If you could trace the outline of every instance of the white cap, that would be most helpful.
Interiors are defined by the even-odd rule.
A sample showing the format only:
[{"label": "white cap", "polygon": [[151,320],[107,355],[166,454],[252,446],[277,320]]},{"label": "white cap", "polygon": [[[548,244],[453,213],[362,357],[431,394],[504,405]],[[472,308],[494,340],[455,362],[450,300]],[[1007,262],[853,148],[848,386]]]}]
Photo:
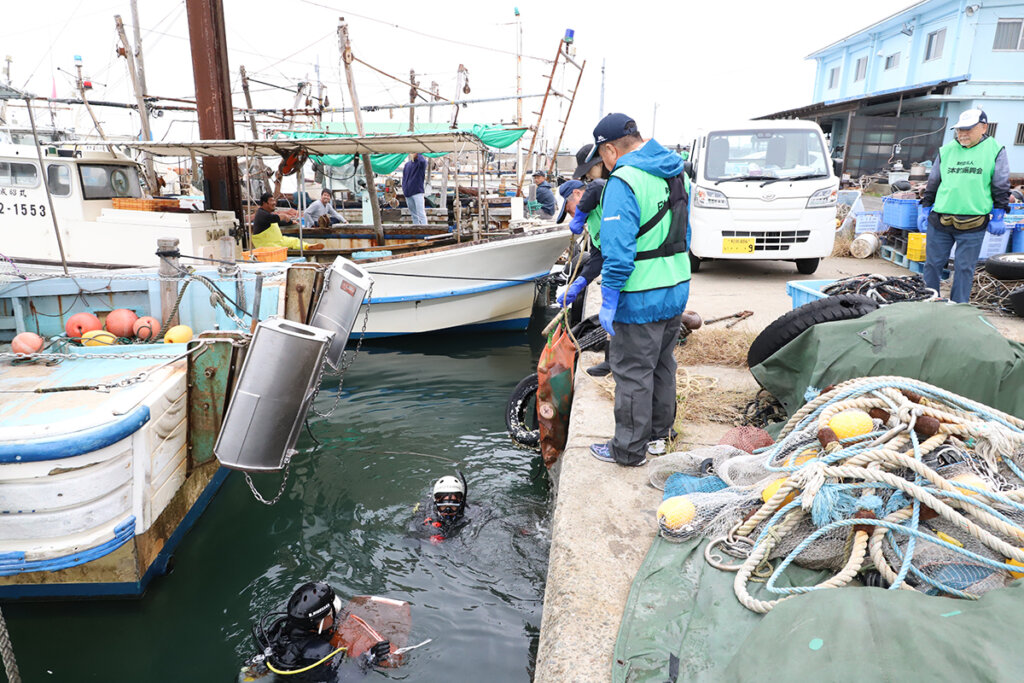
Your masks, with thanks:
[{"label": "white cap", "polygon": [[961,113],[957,122],[953,127],[955,129],[961,129],[970,128],[980,123],[988,123],[988,118],[984,111],[980,109],[970,109]]}]

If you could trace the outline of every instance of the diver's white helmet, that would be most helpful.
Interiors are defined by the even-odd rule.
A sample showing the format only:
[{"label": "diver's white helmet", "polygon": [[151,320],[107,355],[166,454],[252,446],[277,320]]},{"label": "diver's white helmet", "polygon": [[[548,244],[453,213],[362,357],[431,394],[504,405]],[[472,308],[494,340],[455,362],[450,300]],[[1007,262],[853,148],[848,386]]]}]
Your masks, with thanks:
[{"label": "diver's white helmet", "polygon": [[447,475],[439,479],[435,484],[433,488],[433,494],[436,499],[439,496],[455,493],[465,497],[465,486],[459,478],[451,475]]}]

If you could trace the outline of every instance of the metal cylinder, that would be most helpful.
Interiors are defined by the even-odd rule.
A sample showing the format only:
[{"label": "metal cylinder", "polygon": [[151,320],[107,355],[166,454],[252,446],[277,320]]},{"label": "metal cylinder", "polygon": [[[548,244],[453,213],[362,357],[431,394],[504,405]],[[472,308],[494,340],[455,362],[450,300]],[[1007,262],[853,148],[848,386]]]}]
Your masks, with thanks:
[{"label": "metal cylinder", "polygon": [[344,350],[354,325],[364,298],[372,282],[369,273],[352,262],[339,256],[325,274],[322,290],[308,324],[334,333],[334,338],[327,355],[327,362],[334,370],[339,367]]},{"label": "metal cylinder", "polygon": [[334,336],[333,332],[277,318],[273,318],[259,323],[250,344],[214,447],[214,454],[222,465],[229,468],[253,472],[280,470],[293,453],[304,420],[320,380],[323,363]]}]

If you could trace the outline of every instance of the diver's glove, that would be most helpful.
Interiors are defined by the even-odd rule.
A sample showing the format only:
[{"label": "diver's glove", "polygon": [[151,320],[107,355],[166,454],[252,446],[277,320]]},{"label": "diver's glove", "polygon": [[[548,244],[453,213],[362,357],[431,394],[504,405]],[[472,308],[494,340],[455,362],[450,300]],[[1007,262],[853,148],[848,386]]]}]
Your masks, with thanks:
[{"label": "diver's glove", "polygon": [[601,325],[610,336],[614,336],[613,322],[618,305],[620,291],[606,286],[602,285],[601,289],[602,295],[602,302],[599,314],[599,320]]},{"label": "diver's glove", "polygon": [[556,299],[560,306],[568,306],[572,304],[579,295],[588,285],[587,279],[583,276],[579,276],[571,283],[566,287],[564,292],[557,292]]},{"label": "diver's glove", "polygon": [[569,226],[570,230],[573,234],[578,235],[582,233],[589,213],[577,209],[574,214]]},{"label": "diver's glove", "polygon": [[994,236],[1000,236],[1004,234],[1006,229],[1005,222],[1005,210],[1000,208],[994,208],[991,213],[991,217],[986,230]]},{"label": "diver's glove", "polygon": [[390,654],[390,642],[387,640],[381,640],[372,646],[367,652],[368,660],[371,665],[377,665],[387,660]]},{"label": "diver's glove", "polygon": [[918,232],[927,232],[929,216],[932,210],[932,206],[919,206],[917,217],[917,228]]}]

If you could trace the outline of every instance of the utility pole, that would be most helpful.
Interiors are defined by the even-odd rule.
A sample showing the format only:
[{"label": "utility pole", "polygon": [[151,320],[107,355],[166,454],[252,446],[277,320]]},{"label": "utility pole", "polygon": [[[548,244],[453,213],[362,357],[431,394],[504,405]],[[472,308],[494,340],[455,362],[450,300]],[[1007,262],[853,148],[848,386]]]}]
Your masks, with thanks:
[{"label": "utility pole", "polygon": [[[415,104],[416,99],[418,92],[418,86],[419,84],[416,79],[416,75],[414,70],[410,68],[410,104]],[[409,132],[413,134],[415,127],[415,108],[410,107],[409,114]]]},{"label": "utility pole", "polygon": [[94,112],[86,96],[84,81],[82,73],[82,57],[76,54],[74,57],[77,73],[77,85],[84,105],[93,122],[98,134],[103,141],[107,140],[101,125]]},{"label": "utility pole", "polygon": [[604,106],[605,84],[605,58],[602,59],[601,76],[601,81],[599,105],[599,110],[598,121],[604,117]]},{"label": "utility pole", "polygon": [[[123,55],[126,59],[130,78],[136,97],[141,124],[143,141],[151,141],[152,137],[149,125],[148,111],[138,73],[135,60],[134,53],[128,41],[121,16],[115,15],[116,28],[123,47]],[[159,190],[152,158],[149,153],[143,153],[147,184],[152,194],[158,194]]]},{"label": "utility pole", "polygon": [[[251,132],[253,140],[259,139],[255,114],[253,111],[252,99],[249,87],[249,82],[244,65],[240,65],[240,78],[247,109]],[[257,161],[260,171],[260,187],[265,187],[269,181],[270,175],[263,161],[262,157],[257,157]],[[251,193],[251,188],[247,188],[247,190]]]},{"label": "utility pole", "polygon": [[[338,29],[342,52],[342,56],[355,119],[358,133],[360,137],[364,137],[364,131],[362,117],[352,71],[352,65],[353,57],[347,24],[341,16]],[[385,238],[370,155],[366,154],[360,154],[364,170],[374,223],[374,227],[378,243],[382,247],[385,243]]]},{"label": "utility pole", "polygon": [[516,84],[517,106],[517,113],[516,120],[517,126],[521,127],[523,123],[522,110],[522,88],[521,84],[522,80],[522,29],[520,12],[517,6],[514,9],[516,20],[517,39],[516,44],[516,56],[517,60],[516,67]]},{"label": "utility pole", "polygon": [[459,110],[459,105],[455,102],[460,98],[460,93],[467,94],[471,91],[468,84],[468,70],[463,64],[459,64],[457,74],[456,93],[453,99],[453,103],[452,113],[450,121],[450,127],[454,130],[457,126],[457,122]]}]

